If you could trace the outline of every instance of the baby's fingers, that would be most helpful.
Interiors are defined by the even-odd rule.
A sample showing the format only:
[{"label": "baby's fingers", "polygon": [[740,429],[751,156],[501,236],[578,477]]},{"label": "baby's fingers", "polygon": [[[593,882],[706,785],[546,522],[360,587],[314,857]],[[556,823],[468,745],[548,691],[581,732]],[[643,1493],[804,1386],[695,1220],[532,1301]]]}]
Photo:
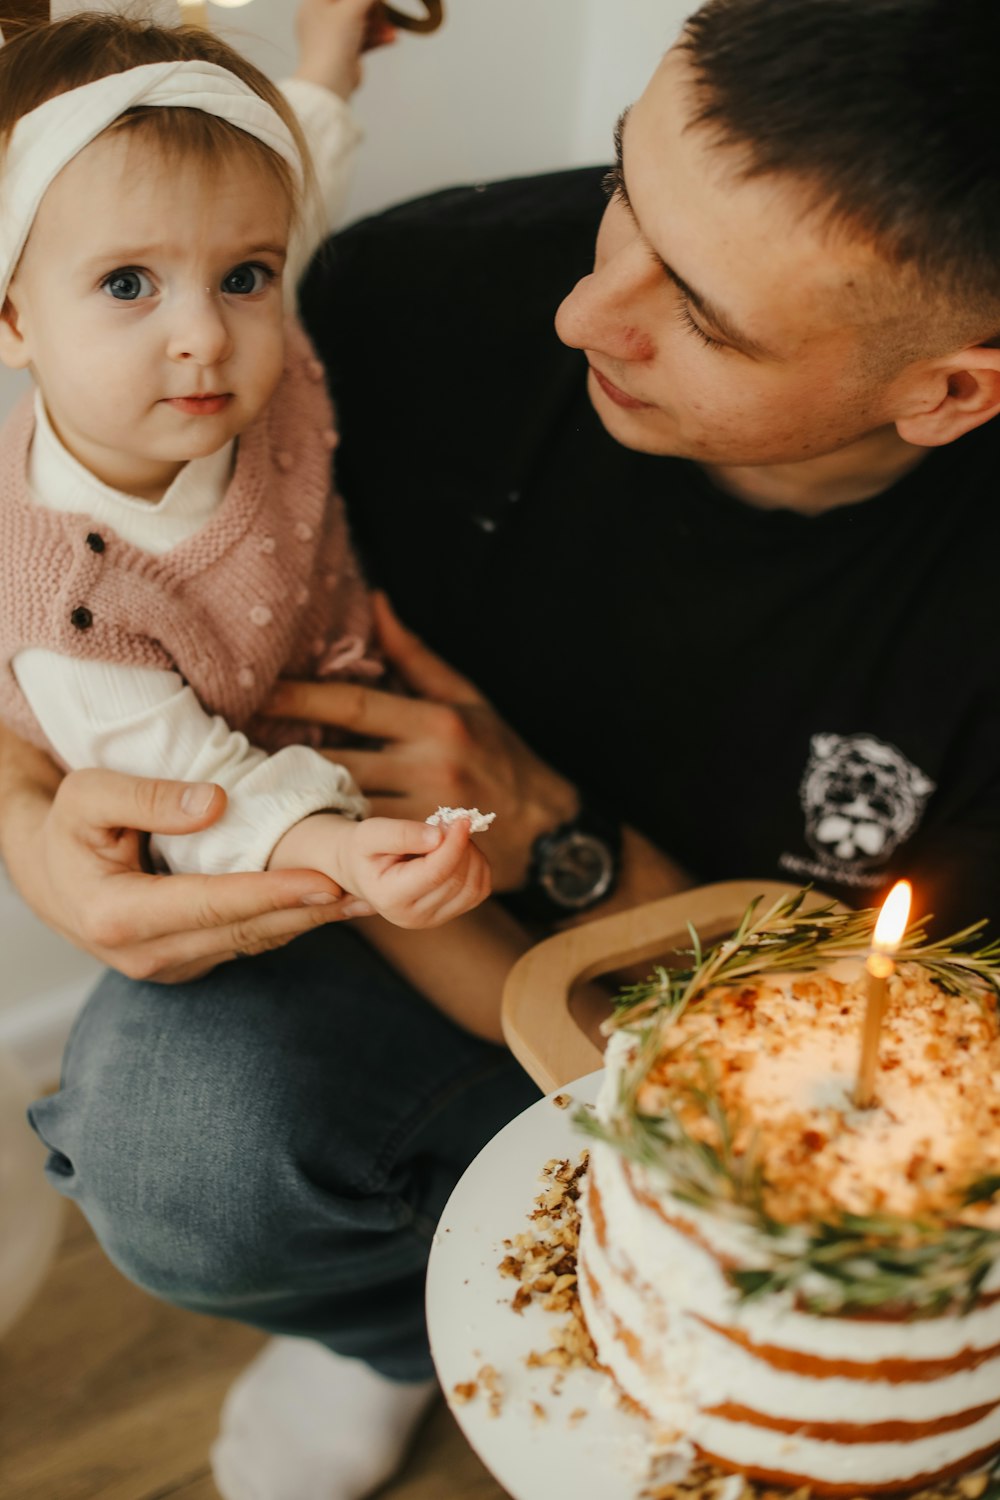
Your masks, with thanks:
[{"label": "baby's fingers", "polygon": [[431,893],[414,904],[414,915],[422,927],[436,927],[473,909],[487,899],[491,891],[491,877],[488,863],[481,855],[469,863],[470,867],[461,880],[456,875],[449,884],[450,890],[441,889]]},{"label": "baby's fingers", "polygon": [[[406,889],[398,884],[392,895],[402,908],[399,920],[408,926],[421,927],[437,925],[473,908],[489,894],[491,882],[488,862],[479,850],[470,844],[464,851],[457,865],[430,885],[415,886],[406,879]],[[412,873],[408,867],[404,872],[406,878]],[[421,861],[420,865],[425,866],[428,861]]]},{"label": "baby's fingers", "polygon": [[371,818],[361,825],[366,849],[371,856],[388,860],[404,860],[408,857],[431,858],[447,844],[447,838],[440,829],[414,820],[390,818]]},{"label": "baby's fingers", "polygon": [[438,847],[422,857],[398,861],[382,877],[391,882],[392,899],[395,904],[416,903],[439,892],[451,895],[461,884],[464,878],[463,866],[472,852],[482,859],[478,851],[469,848],[469,821],[463,820],[446,828]]}]

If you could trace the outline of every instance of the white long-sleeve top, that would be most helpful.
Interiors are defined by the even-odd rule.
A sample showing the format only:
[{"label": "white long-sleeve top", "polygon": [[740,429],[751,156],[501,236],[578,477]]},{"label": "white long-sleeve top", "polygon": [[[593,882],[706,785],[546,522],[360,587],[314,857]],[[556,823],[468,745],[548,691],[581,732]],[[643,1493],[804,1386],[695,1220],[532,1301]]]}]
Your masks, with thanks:
[{"label": "white long-sleeve top", "polygon": [[[17,681],[48,740],[69,768],[98,766],[129,773],[220,784],[228,794],[227,811],[215,825],[199,834],[156,838],[154,851],[174,871],[216,873],[264,869],[280,837],[305,816],[327,808],[362,817],[367,805],[347,771],[305,746],[291,746],[269,756],[204,708],[179,673],[74,659],[38,647],[21,651],[12,662]],[[40,393],[35,395],[35,430],[29,459],[28,488],[35,503],[66,512],[84,512],[142,550],[161,555],[203,527],[222,503],[233,469],[235,444],[185,465],[158,503],[135,498],[105,485],[64,448],[49,422]],[[347,192],[360,133],[343,99],[314,84],[293,78],[281,86],[301,123],[312,153],[325,219],[307,212],[304,226],[290,247],[286,284],[293,303],[297,283],[322,235],[339,218]]]}]

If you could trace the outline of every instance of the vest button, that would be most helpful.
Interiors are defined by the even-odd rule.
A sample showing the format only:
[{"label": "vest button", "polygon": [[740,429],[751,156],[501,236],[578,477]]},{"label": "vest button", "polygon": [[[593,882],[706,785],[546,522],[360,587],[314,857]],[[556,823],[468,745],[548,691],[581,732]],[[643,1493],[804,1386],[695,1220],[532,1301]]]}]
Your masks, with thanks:
[{"label": "vest button", "polygon": [[91,628],[93,621],[93,617],[91,612],[86,606],[77,606],[72,611],[70,615],[70,621],[74,628],[82,631]]},{"label": "vest button", "polygon": [[103,538],[99,533],[92,532],[87,535],[86,540],[87,546],[95,553],[100,554],[104,552],[106,544]]}]

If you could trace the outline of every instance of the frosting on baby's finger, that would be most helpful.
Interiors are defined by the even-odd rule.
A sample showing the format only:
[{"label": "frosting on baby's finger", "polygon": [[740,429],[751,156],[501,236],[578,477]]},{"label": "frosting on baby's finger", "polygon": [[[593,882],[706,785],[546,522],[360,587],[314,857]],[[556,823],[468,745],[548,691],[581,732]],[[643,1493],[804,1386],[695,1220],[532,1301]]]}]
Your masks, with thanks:
[{"label": "frosting on baby's finger", "polygon": [[488,830],[495,819],[495,812],[483,813],[477,808],[459,808],[439,806],[436,811],[426,818],[426,823],[432,826],[447,827],[461,819],[468,819],[471,833],[480,833]]}]

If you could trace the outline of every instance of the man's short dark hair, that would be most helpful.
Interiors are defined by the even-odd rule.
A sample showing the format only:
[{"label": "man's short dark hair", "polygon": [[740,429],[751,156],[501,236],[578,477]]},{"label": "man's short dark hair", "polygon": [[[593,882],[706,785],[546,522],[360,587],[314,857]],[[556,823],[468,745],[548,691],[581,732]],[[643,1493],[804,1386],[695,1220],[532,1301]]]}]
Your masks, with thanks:
[{"label": "man's short dark hair", "polygon": [[980,318],[998,318],[995,327],[983,327],[982,339],[1000,327],[1000,0],[709,0],[686,24],[681,42],[698,85],[697,123],[710,129],[718,142],[744,151],[743,175],[793,174],[813,190],[817,207],[836,223],[869,239],[888,262],[913,269],[924,291],[957,299]]}]

